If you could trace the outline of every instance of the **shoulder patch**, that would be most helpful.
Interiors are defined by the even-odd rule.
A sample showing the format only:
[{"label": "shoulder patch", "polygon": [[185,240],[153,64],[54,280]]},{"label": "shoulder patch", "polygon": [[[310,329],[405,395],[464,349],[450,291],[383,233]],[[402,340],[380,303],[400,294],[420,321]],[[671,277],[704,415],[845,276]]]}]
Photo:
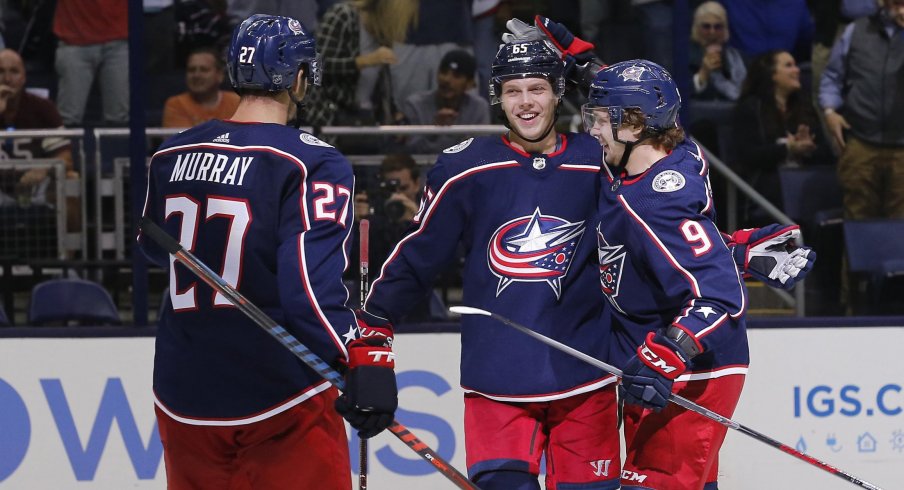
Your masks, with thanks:
[{"label": "shoulder patch", "polygon": [[673,170],[665,170],[655,176],[652,183],[652,189],[657,192],[663,193],[676,191],[682,189],[685,185],[685,177],[678,172]]},{"label": "shoulder patch", "polygon": [[306,133],[301,133],[300,140],[304,143],[313,146],[328,147],[332,148],[333,146],[321,140],[310,134]]},{"label": "shoulder patch", "polygon": [[456,153],[460,152],[469,146],[473,142],[474,138],[470,138],[463,141],[453,146],[443,150],[443,153],[449,154]]}]

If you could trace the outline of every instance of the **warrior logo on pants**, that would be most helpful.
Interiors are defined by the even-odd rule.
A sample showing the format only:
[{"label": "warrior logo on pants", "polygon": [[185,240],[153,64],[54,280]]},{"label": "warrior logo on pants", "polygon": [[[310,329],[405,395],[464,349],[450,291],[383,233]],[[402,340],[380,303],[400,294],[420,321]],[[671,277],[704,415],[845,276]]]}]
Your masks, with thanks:
[{"label": "warrior logo on pants", "polygon": [[561,280],[567,274],[576,249],[584,233],[584,221],[573,223],[558,217],[545,215],[537,208],[532,215],[520,217],[503,224],[494,233],[490,241],[488,252],[488,264],[492,272],[500,279],[497,289],[496,297],[512,282],[547,282],[558,299],[561,294]]}]

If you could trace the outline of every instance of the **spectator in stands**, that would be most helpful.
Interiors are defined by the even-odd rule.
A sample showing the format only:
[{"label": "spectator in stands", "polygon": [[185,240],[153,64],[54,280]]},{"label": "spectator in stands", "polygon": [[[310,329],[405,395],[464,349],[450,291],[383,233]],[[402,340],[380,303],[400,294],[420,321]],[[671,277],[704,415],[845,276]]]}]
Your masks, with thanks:
[{"label": "spectator in stands", "polygon": [[[3,49],[0,53],[0,118],[4,129],[59,129],[64,126],[58,110],[51,101],[25,91],[26,73],[23,60],[15,50]],[[70,144],[66,138],[48,137],[46,138],[18,138],[0,146],[0,158],[35,159],[60,159],[66,164],[67,178],[79,178],[74,168]],[[22,175],[21,184],[34,185],[47,178],[47,171],[42,169],[33,169]]]},{"label": "spectator in stands", "polygon": [[[782,203],[777,169],[784,166],[798,166],[803,164],[826,163],[830,156],[825,144],[817,145],[813,129],[817,127],[817,120],[809,96],[801,89],[800,72],[792,55],[786,51],[771,51],[753,59],[738,102],[732,117],[732,145],[741,173],[763,197],[780,207]],[[753,206],[748,210],[746,226],[769,223],[773,220],[763,214],[759,207]]]},{"label": "spectator in stands", "polygon": [[327,8],[322,5],[328,2],[324,0],[218,0],[223,1],[228,5],[226,9],[232,19],[237,23],[255,13],[260,13],[284,16],[297,19],[312,32],[316,31],[319,25],[319,18],[318,11]]},{"label": "spectator in stands", "polygon": [[739,51],[727,44],[729,37],[728,17],[723,6],[715,1],[708,1],[701,4],[694,13],[689,54],[694,89],[691,99],[702,100],[736,101],[740,95],[741,85],[746,77],[746,67]]},{"label": "spectator in stands", "polygon": [[[0,53],[0,122],[6,129],[62,129],[63,122],[53,102],[26,91],[26,70],[22,59],[16,51],[4,48]],[[5,140],[0,148],[0,159],[57,159],[63,161],[66,169],[65,179],[78,179],[79,175],[74,166],[70,142],[65,138],[55,137],[43,138],[16,138],[12,140]],[[55,190],[53,186],[48,186],[49,177],[47,168],[34,168],[23,173],[16,183],[7,179],[0,179],[4,183],[0,188],[0,200],[11,204],[9,196],[26,192],[31,205],[55,201]],[[80,201],[76,198],[72,198],[67,201],[67,226],[70,231],[76,231],[80,225]]]},{"label": "spectator in stands", "polygon": [[[846,26],[855,19],[875,14],[879,8],[877,0],[837,0],[829,2],[820,0],[808,0],[808,6],[814,21],[814,38],[811,59],[811,77],[812,93],[818,95],[814,99],[814,104],[818,105],[818,97],[821,78],[829,59],[832,48]],[[823,112],[818,109],[817,114],[820,120],[822,135],[829,136]],[[838,155],[842,152],[831,137],[826,137],[834,154]]]},{"label": "spectator in stands", "polygon": [[839,176],[844,194],[844,219],[904,218],[904,95],[902,91],[904,76],[904,0],[882,0],[882,9],[874,15],[858,19],[848,26],[835,44],[820,83],[819,102],[824,111],[827,127],[834,142],[843,149],[839,162]]},{"label": "spectator in stands", "polygon": [[406,233],[419,208],[420,194],[421,189],[420,172],[415,160],[409,154],[395,153],[386,155],[380,165],[378,180],[366,189],[359,190],[355,199],[356,218],[367,218],[371,221],[370,242],[370,270],[378,271],[395,245]]},{"label": "spectator in stands", "polygon": [[[416,125],[490,124],[489,105],[487,101],[472,91],[475,85],[476,61],[471,54],[463,50],[454,50],[447,53],[441,60],[437,74],[437,89],[414,93],[403,102],[402,110],[408,123]],[[406,146],[412,153],[437,153],[465,139],[462,135],[443,135],[434,134],[412,136],[406,142]]]},{"label": "spectator in stands", "polygon": [[[397,243],[406,235],[419,208],[421,190],[423,186],[420,180],[420,170],[415,161],[410,155],[402,153],[386,154],[381,163],[377,182],[367,189],[359,191],[355,197],[356,219],[366,218],[370,221],[369,244],[369,268],[374,278],[378,275],[383,264]],[[346,279],[353,280],[358,279],[358,234],[354,238],[352,248],[354,255],[353,262],[346,272]],[[411,322],[426,319],[428,307],[426,303],[416,308],[406,319]]]},{"label": "spectator in stands", "polygon": [[[177,32],[175,41],[176,49],[177,66],[181,66],[187,61],[188,55],[198,48],[203,47],[212,47],[225,50],[229,44],[234,26],[253,13],[234,18],[230,17],[226,0],[179,0],[175,2],[173,13],[173,19]],[[256,12],[274,14],[277,12],[267,12],[262,9]]]},{"label": "spectator in stands", "polygon": [[381,163],[379,174],[380,181],[377,189],[372,189],[371,203],[373,211],[371,217],[386,223],[391,232],[385,235],[387,245],[385,257],[398,240],[404,235],[419,209],[420,193],[422,186],[420,180],[420,172],[415,161],[410,155],[402,153],[393,153],[385,156]]},{"label": "spectator in stands", "polygon": [[813,35],[813,23],[806,5],[806,0],[721,0],[726,10],[731,31],[731,44],[735,47],[748,59],[769,51],[780,50],[789,52],[798,60],[808,60],[810,55]]},{"label": "spectator in stands", "polygon": [[[500,34],[497,27],[512,17],[510,3],[502,0],[473,0],[471,11],[471,20],[473,35],[473,46],[476,63],[478,93],[485,99],[489,100],[488,88],[492,62],[499,45]],[[597,0],[583,0],[595,2]]]},{"label": "spectator in stands", "polygon": [[224,60],[215,48],[197,48],[188,57],[186,67],[186,81],[187,91],[171,97],[166,101],[163,112],[162,126],[184,128],[193,126],[212,119],[228,119],[235,111],[239,102],[239,96],[234,92],[219,89],[224,81]]},{"label": "spectator in stands", "polygon": [[126,125],[129,119],[129,73],[127,2],[120,0],[58,0],[54,16],[53,32],[59,39],[55,62],[58,79],[58,91],[57,100],[60,113],[66,126],[83,126],[86,107],[94,80],[99,79],[103,113],[103,123],[109,125]]},{"label": "spectator in stands", "polygon": [[[373,113],[378,109],[382,110],[384,99],[392,94],[388,86],[380,90],[374,89],[382,73],[388,75],[388,70],[381,69],[397,62],[397,57],[392,48],[393,43],[402,41],[409,27],[417,17],[417,0],[352,0],[336,4],[325,12],[318,29],[317,42],[322,57],[324,83],[309,94],[310,100],[304,115],[305,121],[312,126],[371,124],[378,118]],[[379,100],[374,104],[374,93]]]},{"label": "spectator in stands", "polygon": [[[392,82],[392,90],[395,100],[401,102],[411,94],[435,88],[436,77],[439,61],[446,52],[474,44],[474,26],[472,18],[472,0],[415,0],[418,4],[417,22],[410,27],[404,41],[393,47],[399,62],[391,66]],[[498,47],[499,37],[494,38],[493,55]]]}]

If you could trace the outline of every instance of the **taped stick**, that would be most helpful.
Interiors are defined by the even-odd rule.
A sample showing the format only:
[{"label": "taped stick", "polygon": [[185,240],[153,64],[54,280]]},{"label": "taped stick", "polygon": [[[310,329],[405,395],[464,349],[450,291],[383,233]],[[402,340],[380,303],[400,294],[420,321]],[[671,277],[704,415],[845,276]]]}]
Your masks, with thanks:
[{"label": "taped stick", "polygon": [[[283,327],[279,325],[255,305],[249,301],[232,286],[179,244],[176,240],[148,218],[144,217],[141,222],[141,230],[209,286],[226,297],[230,302],[294,354],[304,363],[341,391],[344,387],[344,379],[337,371],[315,354]],[[459,488],[465,490],[480,490],[470,480],[448,463],[436,452],[420,440],[395,419],[387,429],[424,459]]]}]

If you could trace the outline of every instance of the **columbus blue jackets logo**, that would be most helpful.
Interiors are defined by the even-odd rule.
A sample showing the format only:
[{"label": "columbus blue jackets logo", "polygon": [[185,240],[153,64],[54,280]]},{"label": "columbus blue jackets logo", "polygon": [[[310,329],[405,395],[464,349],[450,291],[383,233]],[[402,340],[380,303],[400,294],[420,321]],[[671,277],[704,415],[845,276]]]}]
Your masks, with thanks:
[{"label": "columbus blue jackets logo", "polygon": [[561,281],[567,274],[576,250],[585,230],[583,221],[572,223],[559,217],[544,215],[538,207],[532,215],[520,217],[503,224],[493,233],[488,250],[488,264],[492,273],[498,277],[497,296],[513,282],[546,282],[552,289],[558,299],[561,294]]},{"label": "columbus blue jackets logo", "polygon": [[598,225],[597,229],[599,268],[601,288],[606,297],[615,308],[623,312],[617,302],[617,297],[619,293],[621,275],[626,254],[622,245],[609,246]]},{"label": "columbus blue jackets logo", "polygon": [[642,66],[632,65],[632,66],[625,68],[619,76],[625,81],[632,81],[641,82],[643,74],[646,70],[646,68]]}]

